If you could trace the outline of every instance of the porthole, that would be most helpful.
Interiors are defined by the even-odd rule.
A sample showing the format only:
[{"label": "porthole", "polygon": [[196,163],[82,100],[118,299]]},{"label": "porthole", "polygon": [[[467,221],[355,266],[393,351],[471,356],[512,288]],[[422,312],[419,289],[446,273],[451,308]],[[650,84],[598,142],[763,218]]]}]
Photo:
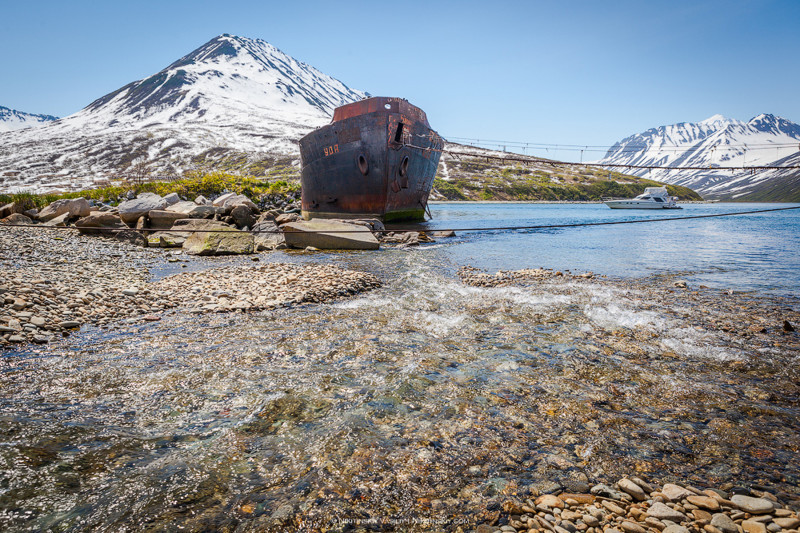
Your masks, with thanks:
[{"label": "porthole", "polygon": [[368,161],[364,154],[359,154],[357,160],[357,165],[362,175],[367,175],[369,171],[369,166]]},{"label": "porthole", "polygon": [[409,157],[405,156],[402,160],[398,170],[399,174],[401,177],[405,177],[407,174],[409,162]]}]

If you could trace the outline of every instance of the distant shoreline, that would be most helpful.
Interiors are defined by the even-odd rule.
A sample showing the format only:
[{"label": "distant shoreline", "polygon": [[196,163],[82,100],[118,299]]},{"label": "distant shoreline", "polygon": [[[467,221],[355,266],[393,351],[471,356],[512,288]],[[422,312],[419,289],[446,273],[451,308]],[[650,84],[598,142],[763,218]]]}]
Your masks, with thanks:
[{"label": "distant shoreline", "polygon": [[[518,204],[603,204],[603,201],[567,201],[545,200],[430,200],[427,204]],[[680,201],[679,204],[703,204],[726,203],[743,203],[741,202],[702,201]],[[746,202],[749,203],[782,203],[780,202]],[[785,203],[792,203],[790,202],[782,202]]]}]

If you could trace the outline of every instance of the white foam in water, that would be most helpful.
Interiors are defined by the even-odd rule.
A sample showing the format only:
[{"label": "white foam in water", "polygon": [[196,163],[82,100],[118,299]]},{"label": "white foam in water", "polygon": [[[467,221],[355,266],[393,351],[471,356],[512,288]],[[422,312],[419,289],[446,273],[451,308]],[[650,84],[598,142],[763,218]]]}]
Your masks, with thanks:
[{"label": "white foam in water", "polygon": [[445,336],[457,328],[461,329],[462,325],[469,317],[463,314],[449,315],[433,312],[421,311],[412,315],[412,321],[414,325],[420,329],[437,337]]},{"label": "white foam in water", "polygon": [[680,329],[673,332],[676,336],[667,337],[661,340],[661,345],[677,354],[685,357],[710,359],[718,361],[729,361],[742,359],[742,354],[737,351],[717,346],[710,345],[710,340],[708,335],[698,335],[696,331],[687,329]]},{"label": "white foam in water", "polygon": [[614,303],[603,306],[598,306],[586,305],[584,308],[584,313],[588,319],[597,325],[607,329],[611,329],[619,327],[624,327],[632,329],[637,329],[646,328],[651,330],[660,331],[664,330],[668,325],[666,320],[660,317],[658,313],[647,311],[639,311],[632,309],[623,307]]}]

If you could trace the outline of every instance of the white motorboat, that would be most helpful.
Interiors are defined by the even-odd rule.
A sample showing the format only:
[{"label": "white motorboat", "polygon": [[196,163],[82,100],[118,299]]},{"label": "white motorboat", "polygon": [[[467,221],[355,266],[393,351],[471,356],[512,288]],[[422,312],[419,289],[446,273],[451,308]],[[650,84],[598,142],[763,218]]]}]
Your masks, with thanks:
[{"label": "white motorboat", "polygon": [[681,206],[677,205],[676,198],[669,195],[665,187],[647,187],[644,192],[632,199],[609,199],[603,198],[603,203],[613,209],[681,209]]}]

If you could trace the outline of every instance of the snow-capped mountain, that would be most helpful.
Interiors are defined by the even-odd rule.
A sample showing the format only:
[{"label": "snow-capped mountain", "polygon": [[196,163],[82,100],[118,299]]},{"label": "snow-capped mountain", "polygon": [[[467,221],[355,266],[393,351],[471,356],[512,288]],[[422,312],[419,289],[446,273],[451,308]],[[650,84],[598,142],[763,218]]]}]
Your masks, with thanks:
[{"label": "snow-capped mountain", "polygon": [[0,106],[0,132],[11,131],[26,128],[40,126],[46,123],[57,120],[59,118],[49,115],[28,113]]},{"label": "snow-capped mountain", "polygon": [[123,176],[133,163],[144,162],[153,175],[174,175],[214,159],[229,158],[291,162],[298,156],[296,140],[312,129],[329,122],[335,107],[366,97],[366,93],[349,88],[341,82],[287,55],[265,41],[222,34],[153,75],[125,86],[96,100],[79,112],[36,129],[0,134],[0,189],[25,188],[37,189],[86,187],[93,181]]},{"label": "snow-capped mountain", "polygon": [[622,140],[613,146],[598,163],[680,167],[703,167],[703,170],[629,170],[625,172],[665,182],[690,187],[707,198],[734,199],[748,197],[766,188],[774,189],[779,180],[798,175],[798,170],[723,170],[727,167],[791,166],[789,162],[797,154],[800,147],[800,125],[770,114],[762,114],[745,122],[716,115],[697,123],[682,123],[650,129]]}]

